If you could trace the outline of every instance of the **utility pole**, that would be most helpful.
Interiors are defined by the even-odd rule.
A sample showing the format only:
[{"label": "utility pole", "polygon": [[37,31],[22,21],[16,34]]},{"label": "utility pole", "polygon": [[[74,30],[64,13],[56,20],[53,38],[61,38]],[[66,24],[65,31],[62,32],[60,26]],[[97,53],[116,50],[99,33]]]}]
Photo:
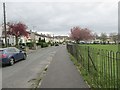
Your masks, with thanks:
[{"label": "utility pole", "polygon": [[5,3],[3,3],[3,8],[4,20],[4,25],[5,37],[5,47],[7,47],[7,39],[6,26],[6,14],[5,7]]},{"label": "utility pole", "polygon": [[53,36],[53,45],[55,43],[54,40],[54,33]]},{"label": "utility pole", "polygon": [[[34,49],[36,49],[36,43],[35,36],[35,32],[33,32],[33,39]],[[36,26],[33,26],[33,30],[34,30]]]}]

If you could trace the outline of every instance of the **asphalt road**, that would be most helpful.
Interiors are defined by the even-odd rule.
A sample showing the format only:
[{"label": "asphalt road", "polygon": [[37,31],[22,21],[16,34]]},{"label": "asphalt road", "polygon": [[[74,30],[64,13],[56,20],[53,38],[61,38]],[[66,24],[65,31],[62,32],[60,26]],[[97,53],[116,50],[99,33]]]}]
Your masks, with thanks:
[{"label": "asphalt road", "polygon": [[36,78],[38,73],[42,72],[42,71],[46,66],[47,65],[51,62],[53,57],[58,50],[59,50],[61,46],[57,46],[59,47],[50,47],[44,48],[37,50],[32,53],[28,54],[27,60],[25,60],[18,62],[12,66],[7,66],[2,68],[2,88],[29,88],[31,87],[31,83],[29,81],[35,78]]}]

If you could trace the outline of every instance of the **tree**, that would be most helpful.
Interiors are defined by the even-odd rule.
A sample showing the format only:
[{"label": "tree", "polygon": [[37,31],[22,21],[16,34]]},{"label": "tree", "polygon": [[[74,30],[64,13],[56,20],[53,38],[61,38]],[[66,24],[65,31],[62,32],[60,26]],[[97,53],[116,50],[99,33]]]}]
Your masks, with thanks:
[{"label": "tree", "polygon": [[110,33],[109,37],[110,36],[116,45],[118,38],[118,37],[117,33]]},{"label": "tree", "polygon": [[87,28],[84,28],[83,30],[82,28],[81,35],[83,35],[83,38],[82,36],[83,40],[89,40],[93,39],[93,35],[91,31]]},{"label": "tree", "polygon": [[77,43],[82,40],[88,40],[92,38],[93,36],[90,30],[87,28],[81,29],[83,28],[77,27],[73,27],[71,30],[71,34],[70,35],[71,39],[75,40],[76,42]]},{"label": "tree", "polygon": [[38,42],[41,42],[41,38],[40,36]]},{"label": "tree", "polygon": [[107,37],[106,33],[101,33],[100,38],[102,41],[102,43],[105,43],[107,39]]},{"label": "tree", "polygon": [[97,33],[94,33],[93,36],[94,40],[97,39],[99,39],[100,38]]},{"label": "tree", "polygon": [[28,37],[28,35],[27,30],[26,32],[27,27],[24,23],[18,22],[20,23],[9,23],[9,29],[8,34],[13,35],[15,36],[16,42],[16,46],[18,46],[18,39],[20,36],[24,36]]},{"label": "tree", "polygon": [[70,35],[71,39],[75,40],[77,43],[80,39],[81,41],[79,34],[80,36],[80,32],[81,28],[77,27],[73,27],[71,30],[71,34]]}]

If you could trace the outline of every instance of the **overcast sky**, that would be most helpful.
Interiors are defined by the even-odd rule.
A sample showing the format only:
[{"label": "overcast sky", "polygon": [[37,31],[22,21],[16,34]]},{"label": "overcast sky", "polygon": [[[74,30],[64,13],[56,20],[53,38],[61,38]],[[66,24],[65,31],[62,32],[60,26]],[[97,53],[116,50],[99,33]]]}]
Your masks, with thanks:
[{"label": "overcast sky", "polygon": [[[74,26],[79,26],[83,28],[88,28],[94,32],[97,32],[98,34],[102,32],[110,33],[111,32],[118,32],[118,3],[116,2],[75,2],[34,2],[7,2],[6,5],[6,11],[7,21],[10,22],[16,22],[20,21],[25,23],[28,27],[28,29],[34,29],[34,31],[41,32],[48,32],[57,35],[67,35],[70,33],[70,29]],[[2,3],[0,3],[0,13],[1,11],[2,15],[0,15],[0,21],[2,24],[3,20],[3,16]]]}]

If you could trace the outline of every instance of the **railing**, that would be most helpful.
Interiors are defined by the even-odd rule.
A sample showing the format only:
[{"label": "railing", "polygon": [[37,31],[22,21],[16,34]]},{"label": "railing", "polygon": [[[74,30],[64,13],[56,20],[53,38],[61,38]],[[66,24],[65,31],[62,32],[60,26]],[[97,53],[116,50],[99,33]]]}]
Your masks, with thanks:
[{"label": "railing", "polygon": [[89,84],[90,82],[91,87],[98,88],[120,88],[120,52],[107,51],[107,50],[100,49],[96,49],[88,46],[73,45],[68,44],[67,46],[68,52],[72,54],[76,59],[80,65],[81,65],[84,70],[85,70],[86,74],[88,74],[90,80]]}]

